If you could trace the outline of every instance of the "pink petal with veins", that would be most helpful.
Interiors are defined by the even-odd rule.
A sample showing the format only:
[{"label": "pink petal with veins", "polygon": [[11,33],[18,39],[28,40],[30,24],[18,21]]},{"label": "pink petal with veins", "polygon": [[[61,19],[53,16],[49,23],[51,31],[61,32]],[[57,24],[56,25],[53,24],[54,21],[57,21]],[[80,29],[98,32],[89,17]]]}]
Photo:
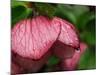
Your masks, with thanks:
[{"label": "pink petal with veins", "polygon": [[71,46],[75,48],[78,48],[79,46],[79,38],[76,31],[77,31],[75,27],[73,26],[75,25],[73,25],[67,21],[57,17],[55,17],[54,20],[58,20],[61,25],[61,30],[59,35],[58,40],[67,45]]},{"label": "pink petal with veins", "polygon": [[55,41],[57,38],[60,31],[60,24],[58,22],[50,20],[48,18],[41,16],[37,17],[32,19],[32,20],[30,19],[24,20],[16,24],[14,28],[12,30],[12,50],[18,54],[23,57],[29,58],[36,59],[36,60],[41,58],[49,49]]}]

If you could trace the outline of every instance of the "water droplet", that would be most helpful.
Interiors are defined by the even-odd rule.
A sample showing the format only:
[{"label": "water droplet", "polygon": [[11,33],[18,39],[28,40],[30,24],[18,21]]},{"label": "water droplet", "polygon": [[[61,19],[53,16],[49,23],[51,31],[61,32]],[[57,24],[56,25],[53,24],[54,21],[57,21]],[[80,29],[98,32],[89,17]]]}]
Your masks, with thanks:
[{"label": "water droplet", "polygon": [[74,49],[77,50],[75,51],[80,52],[80,48],[79,47]]}]

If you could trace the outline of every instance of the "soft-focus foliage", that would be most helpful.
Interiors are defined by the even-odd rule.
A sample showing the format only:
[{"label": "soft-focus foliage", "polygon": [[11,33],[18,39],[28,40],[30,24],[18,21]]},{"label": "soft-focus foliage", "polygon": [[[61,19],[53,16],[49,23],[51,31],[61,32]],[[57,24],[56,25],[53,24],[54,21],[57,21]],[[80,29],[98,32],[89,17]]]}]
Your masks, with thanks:
[{"label": "soft-focus foliage", "polygon": [[12,20],[11,24],[12,22],[12,28],[14,24],[23,19],[27,18],[32,10],[25,5],[26,4],[28,3],[23,2],[25,3],[21,2],[12,1],[12,5],[11,10],[12,8],[11,16],[12,14],[11,19],[12,17]]},{"label": "soft-focus foliage", "polygon": [[[95,10],[95,6],[89,6],[75,5],[59,4],[51,4],[47,3],[49,4],[41,3],[32,3],[33,4],[32,5],[34,9],[30,8],[29,7],[28,5],[32,4],[27,2],[17,2],[14,0],[12,2],[12,26],[17,22],[22,19],[28,18],[30,15],[31,14],[34,12],[37,13],[39,14],[37,15],[45,15],[51,18],[54,16],[58,16],[59,17],[67,20],[76,26],[77,30],[78,29],[81,41],[85,42],[88,45],[88,49],[87,50],[83,55],[80,60],[78,67],[78,69],[95,69],[96,67],[96,47],[95,49],[96,45],[96,26],[95,22],[96,18]],[[60,60],[55,57],[52,57],[49,59],[49,63],[47,65],[51,67],[53,65],[57,64],[59,61]],[[34,13],[33,15],[35,16]],[[32,11],[33,9],[33,12]]]}]

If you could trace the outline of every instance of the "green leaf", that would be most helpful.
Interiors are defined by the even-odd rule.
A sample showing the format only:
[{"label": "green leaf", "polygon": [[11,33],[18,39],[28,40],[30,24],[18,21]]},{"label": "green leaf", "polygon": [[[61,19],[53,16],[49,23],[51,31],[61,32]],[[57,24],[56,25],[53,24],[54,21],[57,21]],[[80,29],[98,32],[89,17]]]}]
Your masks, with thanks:
[{"label": "green leaf", "polygon": [[96,32],[96,24],[95,20],[96,22],[95,18],[91,20],[90,20],[84,28],[88,31],[93,33],[95,36]]},{"label": "green leaf", "polygon": [[11,3],[11,7],[20,6],[22,6],[27,7],[26,3],[28,3],[24,1],[12,0]]},{"label": "green leaf", "polygon": [[37,12],[41,15],[43,15],[47,16],[51,18],[53,17],[55,11],[55,7],[51,4],[47,3],[35,3],[35,8]]},{"label": "green leaf", "polygon": [[88,6],[78,5],[73,5],[72,8],[72,12],[75,16],[77,20],[78,20],[80,16],[87,12],[89,12],[89,7]]},{"label": "green leaf", "polygon": [[12,26],[19,21],[28,17],[28,15],[33,11],[30,9],[25,7],[20,5],[21,6],[18,6],[12,7],[12,17],[11,15],[12,21]]},{"label": "green leaf", "polygon": [[55,14],[55,16],[57,16],[65,19],[71,22],[71,23],[75,23],[76,21],[76,19],[73,13],[72,12],[72,8],[70,6],[66,6],[59,4],[57,7]]},{"label": "green leaf", "polygon": [[84,13],[89,11],[89,8],[87,6],[73,5],[74,6],[70,5],[65,5],[59,4],[57,7],[55,15],[61,17],[70,21],[71,23],[76,24],[77,24],[77,21],[80,16]]},{"label": "green leaf", "polygon": [[86,50],[86,51],[82,56],[79,63],[78,69],[80,70],[91,69],[95,69],[96,67],[96,57],[94,52],[93,52],[89,49]]},{"label": "green leaf", "polygon": [[96,43],[96,35],[92,32],[85,31],[81,33],[80,36],[81,40],[85,42],[90,45],[95,45]]},{"label": "green leaf", "polygon": [[81,30],[86,28],[88,23],[91,21],[95,20],[96,15],[95,14],[94,12],[86,12],[88,13],[83,13],[85,14],[81,15],[77,23],[77,27]]},{"label": "green leaf", "polygon": [[56,57],[55,56],[51,56],[48,61],[48,65],[46,66],[51,67],[59,63],[60,60]]}]

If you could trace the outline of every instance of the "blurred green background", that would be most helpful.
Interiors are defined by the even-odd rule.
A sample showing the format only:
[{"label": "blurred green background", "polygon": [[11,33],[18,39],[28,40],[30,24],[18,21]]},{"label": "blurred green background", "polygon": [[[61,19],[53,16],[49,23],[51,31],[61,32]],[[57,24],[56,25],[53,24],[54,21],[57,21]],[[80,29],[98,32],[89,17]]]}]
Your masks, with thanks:
[{"label": "blurred green background", "polygon": [[[87,50],[86,51],[82,56],[81,58],[77,69],[79,70],[90,69],[95,69],[96,67],[96,22],[95,24],[96,20],[96,6],[92,6],[80,5],[64,4],[56,4],[44,3],[24,2],[13,0],[12,0],[11,5],[11,11],[12,9],[11,13],[12,17],[11,15],[12,23],[11,21],[12,25],[11,25],[13,28],[14,24],[15,24],[19,21],[26,18],[33,17],[31,16],[43,15],[47,16],[51,18],[55,16],[57,16],[67,20],[76,26],[76,27],[79,31],[81,41],[85,42],[88,46]],[[57,57],[54,57],[54,56],[49,59],[49,63],[48,66],[51,67],[58,63],[59,61],[59,59],[55,58]]]}]

